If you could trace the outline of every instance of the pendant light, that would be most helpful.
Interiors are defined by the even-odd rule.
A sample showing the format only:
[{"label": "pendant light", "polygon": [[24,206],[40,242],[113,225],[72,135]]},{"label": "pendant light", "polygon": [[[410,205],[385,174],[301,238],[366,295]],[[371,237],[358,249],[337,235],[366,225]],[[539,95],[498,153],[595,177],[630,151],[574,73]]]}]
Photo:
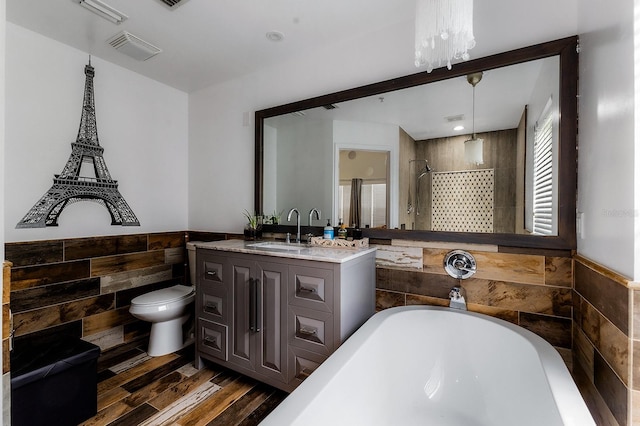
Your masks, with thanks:
[{"label": "pendant light", "polygon": [[483,76],[482,72],[467,74],[467,82],[473,86],[472,129],[472,137],[464,142],[464,154],[466,162],[472,164],[479,165],[483,164],[483,139],[477,138],[475,131],[475,87],[481,80]]}]

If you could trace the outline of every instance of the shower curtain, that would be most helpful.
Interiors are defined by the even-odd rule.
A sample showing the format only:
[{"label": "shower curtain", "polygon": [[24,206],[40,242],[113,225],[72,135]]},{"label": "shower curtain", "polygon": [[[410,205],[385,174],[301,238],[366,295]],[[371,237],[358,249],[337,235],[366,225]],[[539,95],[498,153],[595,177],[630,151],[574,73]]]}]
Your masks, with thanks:
[{"label": "shower curtain", "polygon": [[354,225],[358,228],[360,228],[360,222],[362,206],[361,196],[362,194],[362,187],[363,179],[359,178],[353,178],[351,182],[351,194],[350,201],[349,220],[348,225]]}]

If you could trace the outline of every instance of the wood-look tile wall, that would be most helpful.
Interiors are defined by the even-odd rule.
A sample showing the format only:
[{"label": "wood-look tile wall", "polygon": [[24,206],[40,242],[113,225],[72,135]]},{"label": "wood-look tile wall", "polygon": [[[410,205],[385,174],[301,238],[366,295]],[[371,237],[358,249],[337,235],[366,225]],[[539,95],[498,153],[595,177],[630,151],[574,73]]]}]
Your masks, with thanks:
[{"label": "wood-look tile wall", "polygon": [[[477,134],[483,141],[483,157],[484,163],[480,165],[469,164],[464,161],[464,142],[470,135],[463,135],[415,141],[415,159],[427,159],[434,172],[458,171],[469,170],[494,169],[494,227],[493,232],[522,233],[516,229],[516,172],[518,161],[516,157],[517,153],[517,129],[510,129]],[[423,212],[431,212],[431,186],[428,179],[421,187],[420,202],[420,208],[423,214],[414,217],[416,224],[416,229],[431,229],[431,215]],[[400,176],[407,175],[407,171],[403,170],[407,165],[401,163]],[[411,165],[412,171],[425,165],[424,164]],[[402,187],[400,197],[406,192],[407,186]],[[400,211],[406,210],[406,204],[402,207]],[[417,198],[414,194],[414,205]]]},{"label": "wood-look tile wall", "polygon": [[[572,285],[573,271],[571,253],[518,254],[499,252],[497,246],[467,246],[460,244],[450,248],[443,245],[440,249],[437,244],[393,240],[384,242],[378,240],[376,292],[377,309],[381,310],[389,307],[418,304],[449,306],[449,290],[457,284],[465,289],[468,309],[504,319],[537,333],[557,348],[569,364],[571,359],[572,337]],[[476,258],[478,272],[470,279],[460,280],[450,277],[443,268],[444,255],[454,248],[467,250]]]},{"label": "wood-look tile wall", "polygon": [[[574,262],[570,252],[518,251],[503,252],[498,246],[430,243],[414,241],[376,240],[377,252],[376,302],[378,311],[389,307],[415,304],[448,305],[448,293],[452,286],[459,285],[465,288],[469,310],[483,313],[504,319],[537,333],[557,348],[570,365],[572,357],[587,375],[621,425],[640,423],[640,369],[632,367],[640,365],[640,290],[621,277],[580,257]],[[12,262],[11,273],[10,305],[13,312],[16,342],[62,333],[78,336],[106,348],[148,336],[149,324],[137,320],[128,313],[129,302],[135,296],[154,289],[186,282],[187,272],[185,241],[206,241],[242,237],[237,235],[196,232],[163,233],[16,243],[7,243],[4,248],[7,259]],[[463,249],[473,253],[479,270],[470,280],[457,280],[448,276],[441,265],[445,254],[452,249]],[[3,334],[4,361],[8,362],[8,342]],[[8,316],[6,305],[7,290],[3,295],[3,315]],[[4,364],[3,371],[8,371],[10,365]],[[4,327],[11,323],[5,318]]]},{"label": "wood-look tile wall", "polygon": [[11,262],[3,261],[2,292],[2,381],[3,391],[2,408],[2,424],[7,425],[11,424],[11,410],[10,361],[10,338],[11,326],[10,303],[11,277],[10,271],[12,266]]},{"label": "wood-look tile wall", "polygon": [[615,418],[620,425],[640,424],[640,384],[638,368],[640,364],[640,305],[639,290],[625,278],[578,255],[575,260],[574,327],[574,355],[576,362],[581,368],[580,373],[584,373],[600,395]]},{"label": "wood-look tile wall", "polygon": [[2,353],[3,357],[2,366],[2,373],[3,375],[9,372],[10,358],[10,329],[11,325],[10,304],[11,278],[11,262],[4,261],[3,265],[2,306]]},{"label": "wood-look tile wall", "polygon": [[[421,167],[424,167],[424,163],[410,161],[416,159],[416,155],[415,151],[416,147],[415,140],[401,128],[399,130],[399,165],[398,186],[400,189],[398,196],[398,222],[401,228],[408,229],[415,229],[415,207],[416,199],[415,195],[416,185],[416,170]],[[409,205],[414,208],[408,212]]]},{"label": "wood-look tile wall", "polygon": [[14,264],[11,269],[11,308],[13,315],[16,348],[30,339],[61,333],[73,335],[95,343],[104,349],[148,335],[149,324],[136,319],[128,311],[131,299],[140,294],[153,290],[185,282],[186,270],[185,232],[164,233],[84,238],[31,242],[9,243],[5,245],[5,257]]}]

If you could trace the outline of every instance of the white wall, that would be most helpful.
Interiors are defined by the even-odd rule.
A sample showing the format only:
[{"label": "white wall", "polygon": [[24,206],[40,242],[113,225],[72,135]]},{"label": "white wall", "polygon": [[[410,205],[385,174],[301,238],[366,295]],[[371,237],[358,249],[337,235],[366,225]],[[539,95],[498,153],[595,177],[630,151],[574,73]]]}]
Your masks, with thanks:
[{"label": "white wall", "polygon": [[633,157],[638,157],[634,121],[634,104],[636,100],[634,84],[634,2],[626,1],[603,2],[599,0],[587,0],[579,2],[579,28],[590,28],[580,34],[579,128],[578,179],[578,211],[584,215],[583,234],[578,236],[578,253],[636,281],[640,279],[640,258],[637,254],[640,243],[639,224],[638,196],[640,183],[636,177],[640,163]]},{"label": "white wall", "polygon": [[[277,183],[278,191],[276,204],[278,212],[283,211],[281,219],[282,223],[287,223],[286,217],[291,208],[297,208],[301,216],[301,225],[308,225],[308,212],[313,208],[319,209],[323,219],[331,218],[333,171],[332,166],[332,139],[333,133],[332,122],[328,120],[322,120],[314,121],[302,120],[279,128],[278,133],[277,166]],[[292,216],[290,224],[296,224],[294,216]],[[265,213],[271,213],[268,209]]]},{"label": "white wall", "polygon": [[[389,228],[398,227],[398,222],[399,162],[399,144],[400,134],[398,125],[375,123],[369,123],[335,120],[334,125],[334,162],[337,166],[334,171],[334,186],[338,187],[339,177],[339,150],[344,149],[380,150],[389,152],[389,172],[390,176],[389,183],[389,204],[390,208],[389,217]],[[337,214],[338,208],[338,194],[334,196],[334,218]]]},{"label": "white wall", "polygon": [[277,199],[278,193],[277,188],[278,152],[278,146],[277,142],[278,136],[278,132],[276,128],[266,125],[263,129],[264,159],[264,165],[272,165],[263,169],[263,185],[264,189],[263,198],[263,213],[269,216],[277,210]]},{"label": "white wall", "polygon": [[[254,112],[261,109],[416,72],[412,59],[413,51],[412,44],[413,28],[402,25],[389,27],[386,31],[369,35],[361,39],[344,40],[321,50],[311,52],[305,57],[215,86],[189,94],[189,229],[226,232],[240,232],[244,226],[243,209],[253,210],[254,176]],[[244,119],[248,114],[251,119],[249,124]]]},{"label": "white wall", "polygon": [[90,60],[95,69],[94,88],[98,135],[110,174],[119,184],[119,191],[134,211],[141,225],[132,227],[112,226],[107,208],[91,202],[78,202],[65,208],[59,218],[59,227],[15,229],[17,223],[52,185],[54,175],[61,172],[71,153],[71,144],[77,137],[81,114],[85,79],[84,69],[88,54],[7,22],[6,80],[5,209],[5,238],[8,242],[104,235],[181,230],[187,229],[187,188],[188,98],[187,94],[94,57]]}]

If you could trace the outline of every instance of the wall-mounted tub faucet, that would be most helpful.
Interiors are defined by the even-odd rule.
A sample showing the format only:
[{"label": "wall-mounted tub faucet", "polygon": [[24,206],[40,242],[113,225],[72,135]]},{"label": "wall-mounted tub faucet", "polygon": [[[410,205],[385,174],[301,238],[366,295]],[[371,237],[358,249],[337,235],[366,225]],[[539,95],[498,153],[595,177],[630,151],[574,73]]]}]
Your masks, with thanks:
[{"label": "wall-mounted tub faucet", "polygon": [[300,214],[297,208],[292,208],[288,213],[287,217],[287,221],[291,221],[291,217],[293,212],[296,212],[297,226],[296,243],[300,243],[301,239],[300,228]]},{"label": "wall-mounted tub faucet", "polygon": [[443,262],[444,270],[452,277],[458,279],[466,279],[471,277],[477,270],[475,258],[468,252],[461,250],[453,250],[445,255]]},{"label": "wall-mounted tub faucet", "polygon": [[454,309],[467,310],[466,301],[464,295],[464,288],[458,286],[454,286],[451,290],[449,294],[450,302],[449,306]]}]

